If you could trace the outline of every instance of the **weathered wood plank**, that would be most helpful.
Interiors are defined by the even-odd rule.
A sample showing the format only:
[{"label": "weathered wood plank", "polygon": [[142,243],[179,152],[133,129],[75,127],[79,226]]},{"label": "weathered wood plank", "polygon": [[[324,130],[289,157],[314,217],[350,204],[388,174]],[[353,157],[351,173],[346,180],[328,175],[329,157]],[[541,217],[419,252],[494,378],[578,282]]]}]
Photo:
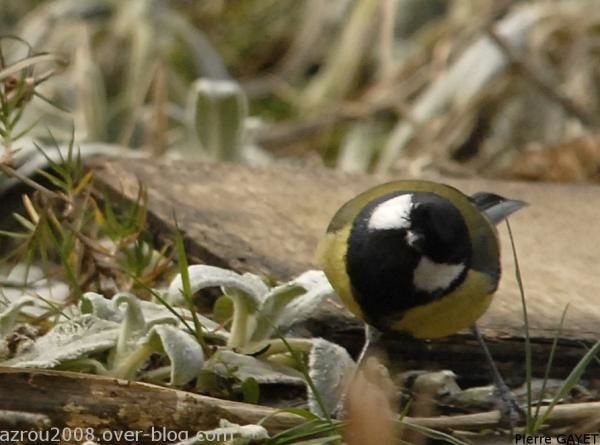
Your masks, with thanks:
[{"label": "weathered wood plank", "polygon": [[[395,178],[379,176],[352,175],[321,169],[281,168],[261,169],[231,164],[209,164],[170,160],[102,159],[95,161],[100,187],[131,199],[135,198],[139,179],[148,187],[150,213],[161,231],[172,231],[172,214],[176,211],[178,221],[188,240],[190,253],[209,263],[226,266],[242,271],[251,271],[285,279],[312,267],[315,247],[331,216],[342,203],[368,187]],[[480,179],[443,179],[468,193],[484,190],[527,201],[532,205],[511,217],[526,293],[532,335],[541,341],[542,354],[546,355],[548,342],[554,336],[565,305],[570,304],[562,335],[563,339],[592,341],[600,338],[600,230],[598,223],[600,212],[600,187],[589,185],[569,185],[505,182]],[[505,225],[499,229],[502,242],[504,275],[500,289],[490,310],[481,321],[484,334],[491,339],[523,339],[522,310],[510,245]],[[338,309],[324,310],[325,327],[321,324],[324,335],[336,335],[341,330],[356,336],[357,324],[331,324],[332,313],[340,313]],[[570,351],[579,357],[580,348]],[[450,350],[442,341],[442,348]]]}]

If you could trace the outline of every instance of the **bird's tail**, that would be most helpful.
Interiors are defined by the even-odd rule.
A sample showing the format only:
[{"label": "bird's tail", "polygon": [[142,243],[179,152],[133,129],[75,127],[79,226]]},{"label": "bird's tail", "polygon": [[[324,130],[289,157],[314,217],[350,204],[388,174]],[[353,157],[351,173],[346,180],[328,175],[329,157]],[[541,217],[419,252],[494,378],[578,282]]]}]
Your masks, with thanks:
[{"label": "bird's tail", "polygon": [[508,199],[492,193],[482,192],[478,192],[470,197],[471,201],[486,215],[493,224],[498,224],[513,213],[528,205],[526,202],[519,200]]}]

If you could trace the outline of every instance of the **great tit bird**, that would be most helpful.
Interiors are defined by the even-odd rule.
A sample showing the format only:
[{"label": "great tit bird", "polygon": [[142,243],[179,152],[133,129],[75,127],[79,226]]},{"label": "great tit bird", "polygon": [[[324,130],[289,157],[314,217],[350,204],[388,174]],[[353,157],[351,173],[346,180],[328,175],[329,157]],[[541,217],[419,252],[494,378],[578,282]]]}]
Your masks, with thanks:
[{"label": "great tit bird", "polygon": [[[499,242],[495,224],[527,204],[522,201],[512,200],[490,193],[477,193],[469,197],[451,186],[424,180],[401,180],[377,186],[362,193],[343,205],[332,219],[318,248],[317,257],[332,286],[350,311],[376,330],[367,329],[367,340],[359,361],[368,347],[373,332],[382,331],[402,332],[417,338],[436,338],[448,336],[466,328],[475,328],[475,323],[486,311],[498,286],[501,272]],[[494,378],[501,393],[507,390],[479,333],[475,332],[491,365]]]},{"label": "great tit bird", "polygon": [[380,185],[366,191],[344,204],[334,216],[318,248],[318,260],[333,287],[350,311],[370,325],[382,331],[395,331],[407,333],[417,338],[435,338],[444,337],[473,326],[475,322],[488,309],[500,278],[500,256],[497,232],[494,225],[525,205],[523,201],[510,200],[491,193],[478,193],[469,197],[451,186],[424,180],[403,180]]}]

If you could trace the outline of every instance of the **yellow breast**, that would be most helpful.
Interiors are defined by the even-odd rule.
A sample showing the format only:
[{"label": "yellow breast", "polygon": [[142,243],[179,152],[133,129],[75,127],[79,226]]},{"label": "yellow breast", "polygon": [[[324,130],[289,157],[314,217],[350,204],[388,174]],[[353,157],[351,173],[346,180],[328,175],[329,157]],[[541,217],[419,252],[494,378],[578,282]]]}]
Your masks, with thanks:
[{"label": "yellow breast", "polygon": [[350,226],[347,226],[336,232],[326,234],[321,240],[317,249],[316,261],[321,267],[338,295],[349,310],[359,319],[364,320],[363,312],[354,297],[352,291],[352,287],[346,271],[346,242],[350,232]]},{"label": "yellow breast", "polygon": [[[386,322],[385,330],[399,331],[408,333],[417,338],[438,338],[451,335],[463,329],[472,327],[475,323],[485,312],[491,303],[493,294],[493,287],[488,276],[479,272],[470,270],[462,284],[449,294],[432,303],[410,309],[400,317],[390,317]],[[482,294],[482,289],[490,289],[490,293]]]}]

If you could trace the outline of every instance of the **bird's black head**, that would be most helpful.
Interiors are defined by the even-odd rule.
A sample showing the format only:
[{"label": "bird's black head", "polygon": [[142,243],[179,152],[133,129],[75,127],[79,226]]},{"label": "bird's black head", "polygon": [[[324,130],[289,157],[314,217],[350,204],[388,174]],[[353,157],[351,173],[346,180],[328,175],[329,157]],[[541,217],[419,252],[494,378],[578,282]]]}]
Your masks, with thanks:
[{"label": "bird's black head", "polygon": [[397,192],[378,197],[365,206],[354,221],[348,240],[346,260],[346,269],[355,293],[367,317],[371,314],[371,322],[376,322],[376,317],[398,312],[427,303],[448,293],[462,281],[470,266],[472,249],[467,226],[460,212],[450,201],[434,193],[416,192]]},{"label": "bird's black head", "polygon": [[438,263],[466,263],[471,255],[471,244],[467,226],[459,210],[446,199],[434,194],[421,192],[412,194],[414,204],[409,218],[410,222],[410,230],[417,236],[413,246],[423,255]]}]

